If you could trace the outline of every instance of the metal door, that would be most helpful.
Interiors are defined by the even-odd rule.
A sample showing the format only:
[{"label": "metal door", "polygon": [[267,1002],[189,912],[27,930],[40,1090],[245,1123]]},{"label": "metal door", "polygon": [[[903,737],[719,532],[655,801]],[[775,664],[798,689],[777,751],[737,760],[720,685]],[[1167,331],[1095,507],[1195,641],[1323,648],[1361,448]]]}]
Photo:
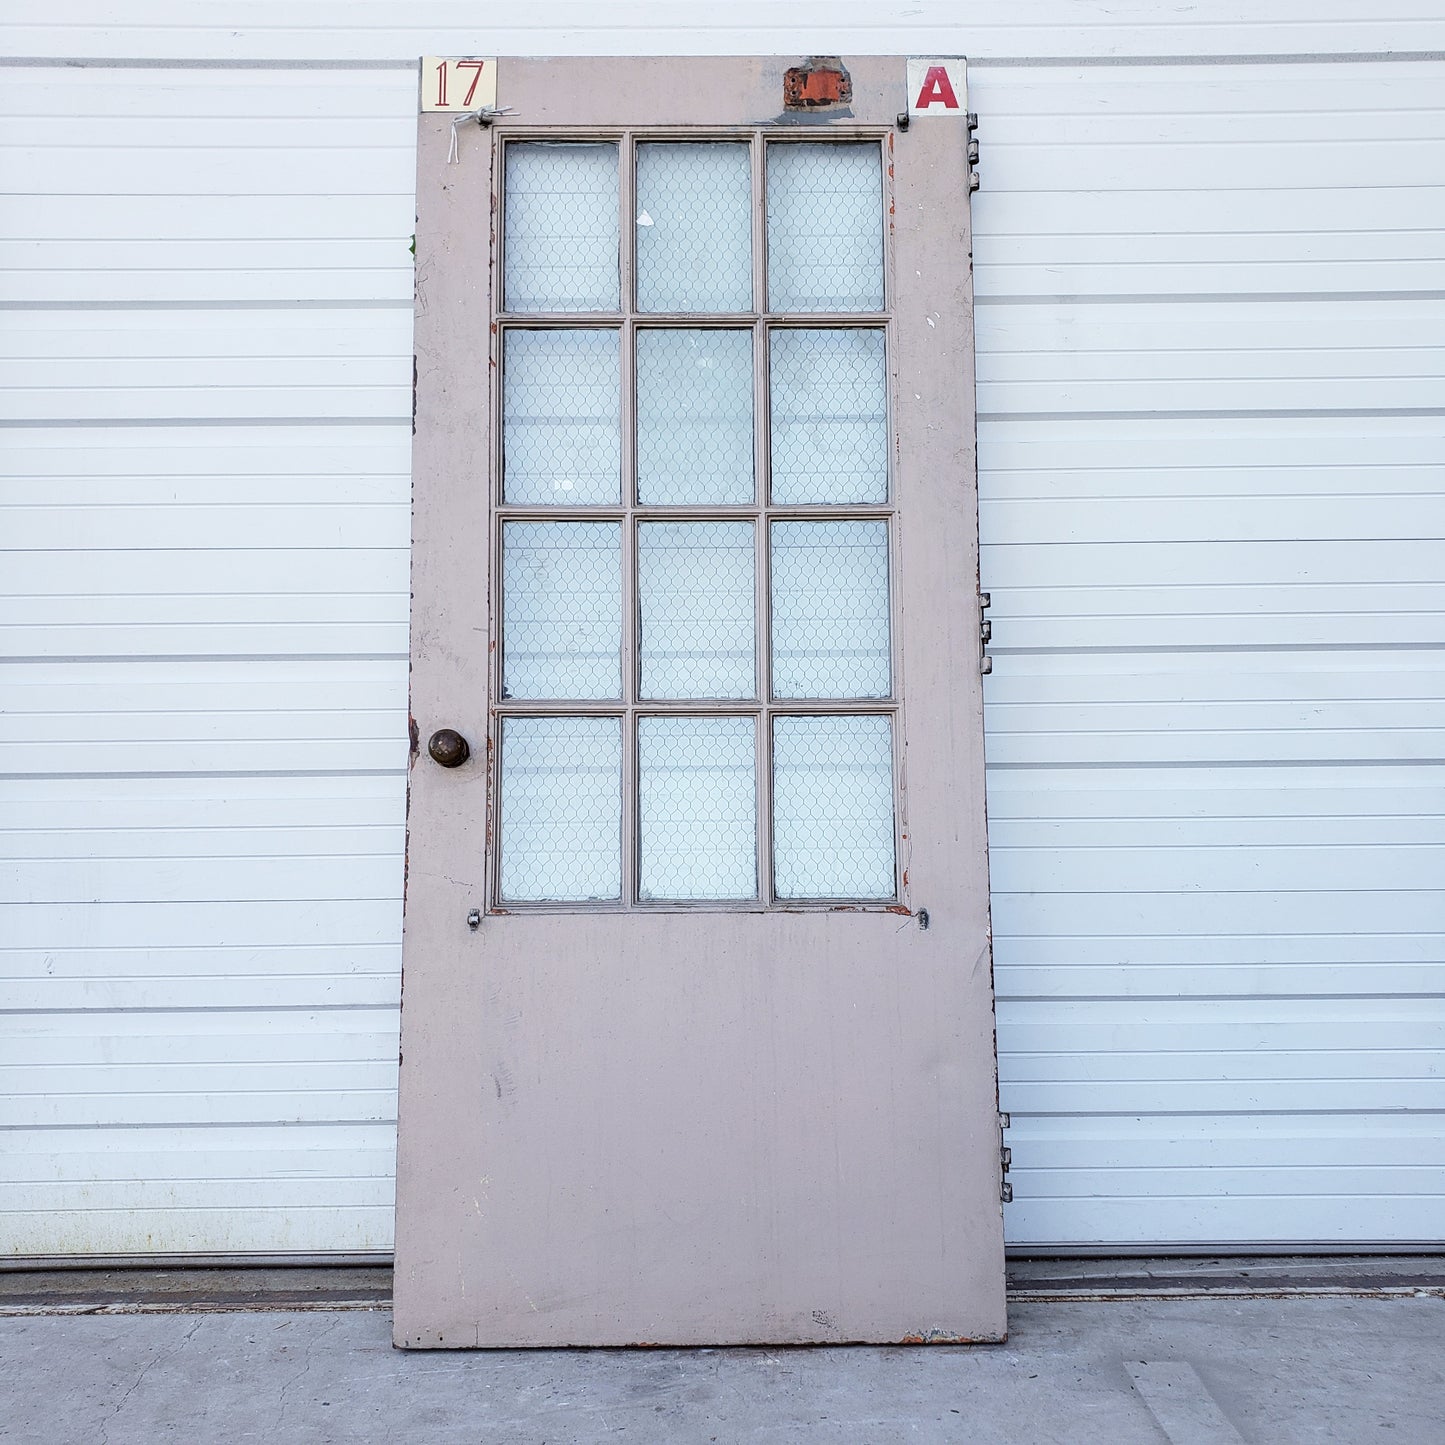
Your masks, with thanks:
[{"label": "metal door", "polygon": [[418,180],[413,706],[394,1335],[406,1347],[996,1340],[1004,1336],[1001,1208],[982,756],[967,135],[957,64],[911,97],[903,59],[502,61],[488,125],[423,115]]}]

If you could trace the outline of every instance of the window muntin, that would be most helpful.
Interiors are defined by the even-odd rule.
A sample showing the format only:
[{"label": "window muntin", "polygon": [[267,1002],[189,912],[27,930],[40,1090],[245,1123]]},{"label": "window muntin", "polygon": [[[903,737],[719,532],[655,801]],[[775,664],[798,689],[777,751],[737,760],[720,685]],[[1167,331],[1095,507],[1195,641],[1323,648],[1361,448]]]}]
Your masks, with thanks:
[{"label": "window muntin", "polygon": [[[497,319],[498,496],[494,508],[496,778],[493,881],[498,904],[590,906],[886,904],[897,900],[898,768],[891,561],[896,523],[891,505],[882,138],[772,140],[759,131],[683,139],[636,133],[590,142],[507,140],[502,151],[503,304]],[[605,226],[559,243],[539,213],[537,173],[569,146],[612,146],[621,161],[613,211],[636,222],[621,234],[614,310],[566,303],[601,296]],[[613,727],[619,748],[616,814],[600,805],[600,732],[574,734],[562,725],[580,719]],[[509,184],[520,173],[531,188],[524,202],[546,266],[526,254],[530,231],[511,222]],[[809,208],[827,204],[817,246],[799,233]],[[576,831],[580,863],[562,845],[548,853],[546,830]],[[525,308],[515,305],[511,275],[530,277]],[[616,837],[617,870],[602,867],[603,838]],[[574,830],[566,778],[579,769]],[[534,279],[550,267],[557,291],[549,298]],[[597,187],[586,193],[592,215],[604,211]]]}]

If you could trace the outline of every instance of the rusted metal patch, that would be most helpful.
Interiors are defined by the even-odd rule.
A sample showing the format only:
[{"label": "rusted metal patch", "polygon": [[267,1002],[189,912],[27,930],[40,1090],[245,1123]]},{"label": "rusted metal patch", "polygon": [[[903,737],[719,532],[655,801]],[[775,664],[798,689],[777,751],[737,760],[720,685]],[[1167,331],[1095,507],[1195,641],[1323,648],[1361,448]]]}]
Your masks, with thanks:
[{"label": "rusted metal patch", "polygon": [[809,110],[832,106],[846,106],[851,104],[853,92],[851,76],[839,57],[810,57],[803,65],[787,69],[784,78],[784,109],[788,111]]}]

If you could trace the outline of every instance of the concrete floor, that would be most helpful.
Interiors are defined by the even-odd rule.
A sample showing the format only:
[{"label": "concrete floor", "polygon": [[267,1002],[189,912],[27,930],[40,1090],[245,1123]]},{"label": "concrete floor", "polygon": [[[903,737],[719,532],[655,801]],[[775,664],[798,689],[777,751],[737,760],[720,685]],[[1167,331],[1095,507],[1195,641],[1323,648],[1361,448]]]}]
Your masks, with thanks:
[{"label": "concrete floor", "polygon": [[0,1320],[0,1439],[38,1445],[243,1442],[378,1442],[543,1445],[614,1440],[682,1445],[742,1442],[950,1442],[1010,1445],[1227,1445],[1231,1442],[1445,1443],[1445,1302],[1438,1289],[1381,1297],[1031,1299],[1011,1305],[1012,1340],[1005,1346],[456,1353],[400,1353],[391,1349],[386,1308],[359,1300],[351,1307],[251,1308],[179,1313],[14,1313]]}]

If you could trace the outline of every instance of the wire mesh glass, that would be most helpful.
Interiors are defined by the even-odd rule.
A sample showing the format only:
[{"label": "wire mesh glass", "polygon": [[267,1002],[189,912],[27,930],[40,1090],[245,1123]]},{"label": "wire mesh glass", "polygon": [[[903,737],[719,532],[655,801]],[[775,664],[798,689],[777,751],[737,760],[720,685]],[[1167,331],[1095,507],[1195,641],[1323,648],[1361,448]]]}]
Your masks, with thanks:
[{"label": "wire mesh glass", "polygon": [[621,529],[616,522],[508,522],[502,531],[502,697],[611,700],[621,698]]},{"label": "wire mesh glass", "polygon": [[503,901],[604,901],[621,899],[621,723],[619,718],[537,718],[509,716],[502,720],[500,771],[500,895]]},{"label": "wire mesh glass", "polygon": [[615,143],[511,142],[505,147],[503,291],[506,309],[515,312],[588,312],[620,309],[619,227],[620,209],[618,148]]},{"label": "wire mesh glass", "polygon": [[503,495],[507,503],[527,505],[591,505],[619,503],[621,491],[621,384],[619,332],[608,330],[522,330],[509,328],[503,335]]},{"label": "wire mesh glass", "polygon": [[754,527],[750,521],[722,522],[649,522],[640,524],[638,535],[639,592],[641,621],[641,696],[650,699],[715,698],[750,698],[756,696]]},{"label": "wire mesh glass", "polygon": [[637,438],[636,459],[638,502],[645,506],[688,505],[747,505],[754,501],[754,434],[753,337],[747,330],[645,329],[637,332]]},{"label": "wire mesh glass", "polygon": [[837,520],[833,521],[777,521],[771,527],[772,695],[779,698],[883,698],[891,692],[888,527],[883,520]]},{"label": "wire mesh glass", "polygon": [[882,504],[888,497],[887,381],[884,332],[880,329],[775,329],[770,334],[771,494],[774,505]]},{"label": "wire mesh glass", "polygon": [[773,851],[775,892],[780,899],[834,899],[882,900],[896,897],[892,730],[890,717],[856,716],[775,717],[773,729]]},{"label": "wire mesh glass", "polygon": [[751,718],[642,717],[638,725],[640,853],[639,893],[643,900],[751,899],[757,896],[756,844],[757,840],[755,721]]},{"label": "wire mesh glass", "polygon": [[775,312],[875,312],[883,310],[883,200],[881,154],[877,143],[771,142],[766,151],[767,179],[768,292],[770,309]]},{"label": "wire mesh glass", "polygon": [[640,143],[637,149],[636,284],[638,310],[645,312],[736,312],[752,310],[752,197],[750,147],[745,143],[728,142]]},{"label": "wire mesh glass", "polygon": [[[883,902],[896,898],[893,719],[880,714],[819,709],[892,697],[889,521],[857,512],[889,501],[888,377],[884,326],[821,313],[881,313],[884,303],[884,180],[880,145],[850,140],[766,140],[767,310],[766,343],[745,316],[755,308],[753,150],[748,141],[672,139],[636,143],[634,215],[620,215],[622,151],[614,141],[515,141],[504,144],[502,293],[506,312],[549,315],[505,321],[500,347],[502,503],[500,554],[500,701],[497,768],[497,882],[502,903],[621,903],[625,872],[632,903],[778,900]],[[635,268],[623,292],[619,226],[634,225]],[[771,768],[772,817],[758,817],[759,766]],[[759,878],[760,826],[773,856],[772,893]],[[760,569],[768,578],[767,619],[758,618]],[[633,508],[697,508],[671,519]],[[767,444],[767,472],[754,464]]]}]

